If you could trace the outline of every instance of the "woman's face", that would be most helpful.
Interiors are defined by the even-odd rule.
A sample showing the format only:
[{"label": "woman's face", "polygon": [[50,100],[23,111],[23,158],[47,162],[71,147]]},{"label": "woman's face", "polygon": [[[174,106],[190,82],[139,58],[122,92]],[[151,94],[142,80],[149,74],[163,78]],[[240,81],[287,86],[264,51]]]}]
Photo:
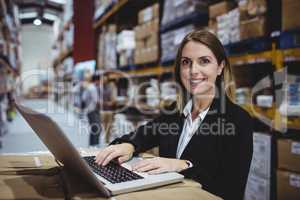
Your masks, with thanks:
[{"label": "woman's face", "polygon": [[182,55],[180,61],[180,77],[183,84],[187,91],[193,95],[208,95],[213,94],[214,90],[215,83],[217,76],[221,74],[224,66],[223,61],[219,66],[215,56],[210,49],[206,46],[199,42],[189,41],[184,47],[182,51]]}]

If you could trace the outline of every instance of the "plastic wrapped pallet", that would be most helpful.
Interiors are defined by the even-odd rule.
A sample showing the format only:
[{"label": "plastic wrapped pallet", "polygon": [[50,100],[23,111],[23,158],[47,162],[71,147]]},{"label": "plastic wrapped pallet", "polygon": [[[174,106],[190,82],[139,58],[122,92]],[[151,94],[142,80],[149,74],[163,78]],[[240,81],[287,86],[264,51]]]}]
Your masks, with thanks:
[{"label": "plastic wrapped pallet", "polygon": [[166,32],[161,35],[161,46],[162,50],[161,59],[162,62],[171,60],[175,59],[177,51],[178,48],[182,40],[189,32],[193,31],[195,27],[193,25],[189,25],[178,29]]},{"label": "plastic wrapped pallet", "polygon": [[181,18],[197,11],[206,11],[207,9],[208,1],[206,0],[165,0],[164,7],[162,22],[162,25],[164,25],[176,19]]},{"label": "plastic wrapped pallet", "polygon": [[283,91],[283,98],[284,98],[280,106],[279,111],[282,115],[287,116],[293,116],[295,117],[300,116],[300,76],[299,76],[291,75],[287,77],[287,82],[284,86]]},{"label": "plastic wrapped pallet", "polygon": [[266,134],[262,133],[253,133],[253,156],[250,169],[245,195],[245,200],[250,200],[254,199],[259,200],[270,200],[271,168],[271,135]]},{"label": "plastic wrapped pallet", "polygon": [[217,17],[217,34],[219,38],[223,45],[236,42],[240,40],[240,20],[239,22],[240,16],[239,10],[240,9],[236,8],[225,14],[221,15]]},{"label": "plastic wrapped pallet", "polygon": [[107,27],[103,27],[99,38],[98,49],[98,61],[99,68],[114,69],[117,67],[117,51],[116,46],[117,48],[117,42],[116,25],[110,25]]},{"label": "plastic wrapped pallet", "polygon": [[271,139],[271,135],[266,134],[262,133],[254,133],[253,136],[253,143],[254,141],[253,148],[253,155],[250,172],[253,174],[262,178],[266,178],[267,179],[271,177],[271,143],[272,145]]},{"label": "plastic wrapped pallet", "polygon": [[135,32],[131,30],[124,30],[118,34],[117,39],[117,51],[119,55],[119,65],[117,66],[125,66],[133,64],[133,50],[134,50],[136,46],[135,41]]},{"label": "plastic wrapped pallet", "polygon": [[269,179],[266,179],[250,174],[248,178],[247,186],[246,187],[244,200],[270,200],[270,184],[271,184]]}]

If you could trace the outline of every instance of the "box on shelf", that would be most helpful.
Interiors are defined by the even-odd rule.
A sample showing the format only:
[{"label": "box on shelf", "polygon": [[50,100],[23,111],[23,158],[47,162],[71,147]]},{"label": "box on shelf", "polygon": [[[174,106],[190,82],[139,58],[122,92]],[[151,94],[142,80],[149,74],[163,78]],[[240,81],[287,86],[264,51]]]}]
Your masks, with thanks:
[{"label": "box on shelf", "polygon": [[134,55],[134,63],[137,64],[141,64],[155,62],[158,60],[159,56],[159,49],[157,45],[149,48],[140,49],[136,49]]},{"label": "box on shelf", "polygon": [[230,10],[234,8],[234,4],[232,2],[226,1],[225,1],[215,4],[209,6],[209,17],[210,19],[214,19],[218,16],[223,15],[230,11]]},{"label": "box on shelf", "polygon": [[240,39],[243,40],[251,38],[260,37],[266,35],[266,22],[265,17],[256,17],[254,18],[249,20],[243,21],[240,22]]},{"label": "box on shelf", "polygon": [[247,0],[247,7],[248,15],[251,16],[257,16],[265,14],[267,10],[267,0]]},{"label": "box on shelf", "polygon": [[298,0],[282,0],[282,30],[288,30],[300,27],[300,11],[299,13],[300,7],[300,1]]},{"label": "box on shelf", "polygon": [[248,20],[250,17],[248,13],[248,1],[239,1],[238,4],[238,6],[240,14],[240,20],[245,21],[243,20]]},{"label": "box on shelf", "polygon": [[157,19],[153,20],[141,25],[139,25],[134,28],[136,40],[144,39],[145,38],[151,34],[154,33],[158,33],[159,31],[159,21],[160,20]]},{"label": "box on shelf", "polygon": [[298,174],[291,172],[287,171],[277,170],[277,200],[298,200],[300,196],[300,174]]},{"label": "box on shelf", "polygon": [[153,5],[146,8],[142,10],[138,13],[138,23],[141,24],[145,23],[154,19],[158,19],[159,17],[159,4],[157,3]]},{"label": "box on shelf", "polygon": [[156,19],[149,21],[141,25],[139,25],[134,28],[135,36],[135,40],[136,46],[134,54],[134,64],[142,64],[146,63],[155,62],[158,60],[159,56],[159,19]]},{"label": "box on shelf", "polygon": [[206,0],[165,0],[163,8],[164,8],[163,13],[162,21],[162,25],[165,25],[177,19],[179,19],[193,13],[198,12],[207,12],[208,5]]},{"label": "box on shelf", "polygon": [[283,169],[293,171],[300,173],[300,141],[296,141],[288,139],[278,139],[277,145],[278,151],[278,167],[279,169]]},{"label": "box on shelf", "polygon": [[186,35],[193,30],[194,30],[195,26],[191,25],[187,25],[178,29],[169,31],[165,33],[161,34],[161,51],[162,49],[161,57],[161,61],[168,61],[174,59],[175,59],[177,50],[181,42]]}]

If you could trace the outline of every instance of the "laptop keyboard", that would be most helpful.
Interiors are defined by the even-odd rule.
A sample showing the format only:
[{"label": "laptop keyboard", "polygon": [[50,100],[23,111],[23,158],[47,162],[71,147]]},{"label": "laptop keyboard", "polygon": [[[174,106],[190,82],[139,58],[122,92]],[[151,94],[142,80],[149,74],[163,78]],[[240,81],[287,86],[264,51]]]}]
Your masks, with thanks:
[{"label": "laptop keyboard", "polygon": [[95,162],[95,156],[86,156],[88,157],[83,157],[84,159],[92,169],[95,173],[112,183],[118,183],[135,180],[139,179],[143,179],[143,177],[123,167],[117,163],[113,161],[112,161],[105,166],[101,166],[96,163]]}]

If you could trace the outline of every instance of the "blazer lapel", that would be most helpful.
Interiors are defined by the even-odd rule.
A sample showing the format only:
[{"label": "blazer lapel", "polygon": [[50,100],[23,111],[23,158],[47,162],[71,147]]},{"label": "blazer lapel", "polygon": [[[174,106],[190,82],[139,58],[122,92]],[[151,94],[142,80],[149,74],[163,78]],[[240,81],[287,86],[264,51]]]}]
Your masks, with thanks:
[{"label": "blazer lapel", "polygon": [[[201,140],[201,138],[208,136],[211,134],[209,130],[210,130],[210,126],[213,125],[211,124],[217,122],[220,110],[219,102],[217,98],[214,98],[213,102],[212,103],[208,112],[202,121],[199,127],[194,134],[187,145],[183,152],[181,156],[181,158],[185,158],[186,155],[194,154],[196,152],[193,152],[192,148],[194,148],[198,146],[199,142],[201,143],[201,141],[197,141],[197,140]],[[177,143],[178,145],[178,140]],[[175,154],[176,156],[176,151]]]}]

